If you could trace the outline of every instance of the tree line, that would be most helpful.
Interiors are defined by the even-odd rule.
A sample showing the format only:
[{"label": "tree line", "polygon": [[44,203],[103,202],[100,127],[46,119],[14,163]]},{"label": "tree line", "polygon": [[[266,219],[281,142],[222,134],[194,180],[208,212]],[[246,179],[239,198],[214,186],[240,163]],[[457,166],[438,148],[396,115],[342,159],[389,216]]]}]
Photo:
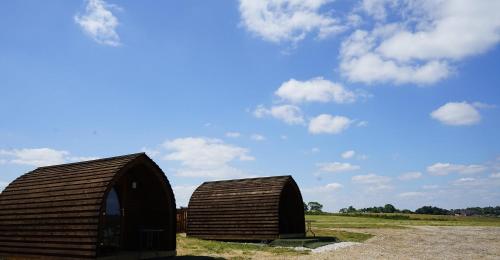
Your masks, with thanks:
[{"label": "tree line", "polygon": [[[377,206],[357,209],[352,206],[345,208],[340,209],[338,213],[391,213],[420,214],[443,215],[453,215],[476,216],[500,216],[500,206],[492,207],[493,206],[485,207],[471,207],[460,209],[450,209],[450,210],[433,206],[424,206],[419,208],[414,211],[407,209],[398,209],[391,204],[387,204],[383,206]],[[304,212],[311,214],[316,214],[325,213],[322,211],[323,205],[318,202],[312,202],[304,203]]]}]

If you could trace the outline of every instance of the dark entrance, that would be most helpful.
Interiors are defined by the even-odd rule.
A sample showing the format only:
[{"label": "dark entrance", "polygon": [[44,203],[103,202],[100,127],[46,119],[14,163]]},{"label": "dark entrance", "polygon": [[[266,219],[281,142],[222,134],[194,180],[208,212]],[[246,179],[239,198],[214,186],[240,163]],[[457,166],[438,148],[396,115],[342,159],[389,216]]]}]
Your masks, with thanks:
[{"label": "dark entrance", "polygon": [[140,164],[127,170],[116,182],[113,188],[108,192],[106,200],[106,208],[101,220],[100,237],[100,249],[101,255],[108,255],[113,254],[119,251],[165,251],[169,249],[169,240],[173,231],[175,235],[175,220],[171,220],[175,214],[175,207],[169,207],[168,205],[172,204],[169,193],[155,174],[151,174],[151,169],[144,165]]},{"label": "dark entrance", "polygon": [[301,195],[297,185],[293,181],[288,181],[284,186],[281,192],[280,198],[279,215],[279,229],[280,237],[286,238],[287,237],[300,237],[304,236],[305,232],[305,220],[303,208],[303,203]]}]

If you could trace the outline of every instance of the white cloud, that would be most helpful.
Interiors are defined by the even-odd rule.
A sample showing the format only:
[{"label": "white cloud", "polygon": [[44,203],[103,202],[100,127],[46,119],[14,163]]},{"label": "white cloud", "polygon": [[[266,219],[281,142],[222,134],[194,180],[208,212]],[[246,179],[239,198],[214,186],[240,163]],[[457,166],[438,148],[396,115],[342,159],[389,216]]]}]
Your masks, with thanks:
[{"label": "white cloud", "polygon": [[28,165],[38,167],[61,164],[70,162],[87,161],[92,160],[99,159],[99,157],[83,156],[71,156],[70,152],[62,150],[57,150],[50,148],[26,148],[22,149],[12,149],[8,150],[0,149],[0,163],[7,164],[7,163],[24,165]]},{"label": "white cloud", "polygon": [[386,18],[387,14],[387,9],[388,5],[393,7],[397,5],[397,0],[363,0],[361,3],[361,7],[364,12],[372,17],[377,20],[383,20]]},{"label": "white cloud", "polygon": [[354,150],[350,150],[343,152],[341,155],[342,158],[345,159],[349,159],[351,158],[356,154]]},{"label": "white cloud", "polygon": [[385,190],[393,188],[390,184],[391,180],[391,178],[386,176],[382,176],[374,174],[368,174],[366,175],[357,175],[352,177],[352,180],[354,183],[361,184],[368,186],[368,189],[372,191],[379,190]]},{"label": "white cloud", "polygon": [[241,24],[249,31],[268,41],[277,43],[284,42],[297,42],[305,38],[307,34],[315,32],[319,38],[323,38],[334,33],[340,32],[344,29],[337,20],[328,15],[320,13],[320,9],[327,4],[331,0],[262,0],[258,1],[252,0],[240,0],[240,4],[239,9],[241,17]]},{"label": "white cloud", "polygon": [[259,105],[253,112],[254,116],[258,118],[262,118],[268,116],[270,116],[280,120],[290,125],[304,124],[305,121],[303,117],[301,109],[299,107],[292,105],[286,105],[274,106],[269,109],[263,106],[264,105]]},{"label": "white cloud", "polygon": [[352,122],[352,120],[346,117],[342,116],[334,116],[326,114],[322,114],[310,120],[309,125],[309,132],[313,134],[323,134],[321,133],[330,134],[338,134],[347,129]]},{"label": "white cloud", "polygon": [[167,150],[172,151],[163,157],[164,160],[173,161],[179,161],[184,168],[177,171],[176,175],[184,177],[201,177],[213,179],[240,177],[250,176],[243,171],[233,167],[229,163],[236,161],[250,161],[255,159],[250,155],[248,150],[244,148],[224,143],[222,140],[199,137],[188,137],[186,138],[180,138],[165,142],[163,145]]},{"label": "white cloud", "polygon": [[447,175],[451,173],[466,174],[475,174],[483,172],[487,170],[487,167],[480,165],[473,164],[469,165],[454,164],[446,163],[436,163],[432,165],[427,167],[427,170],[429,174],[437,176],[442,176]]},{"label": "white cloud", "polygon": [[374,174],[369,174],[365,175],[357,175],[352,177],[352,181],[353,181],[356,183],[369,184],[382,183],[386,183],[390,181],[390,178],[386,176],[381,176]]},{"label": "white cloud", "polygon": [[238,132],[228,132],[224,135],[227,137],[232,138],[237,138],[241,136],[242,135]]},{"label": "white cloud", "polygon": [[399,193],[398,196],[401,197],[405,198],[416,197],[421,197],[426,195],[426,193],[422,192],[402,192],[404,193]]},{"label": "white cloud", "polygon": [[490,176],[490,178],[500,178],[500,172],[496,172],[498,173],[492,173]]},{"label": "white cloud", "polygon": [[285,140],[289,139],[287,138],[289,137],[285,135],[281,135],[280,138],[280,139]]},{"label": "white cloud", "polygon": [[402,174],[397,178],[404,181],[418,179],[422,177],[422,173],[420,172],[407,172]]},{"label": "white cloud", "polygon": [[311,150],[312,153],[316,153],[320,152],[320,149],[316,147],[313,147]]},{"label": "white cloud", "polygon": [[437,109],[430,114],[432,118],[437,120],[444,124],[449,125],[458,126],[469,125],[473,125],[479,123],[481,119],[480,113],[478,111],[474,106],[466,102],[449,102],[442,106]]},{"label": "white cloud", "polygon": [[69,154],[69,152],[62,150],[57,150],[49,148],[27,148],[25,149],[0,150],[0,156],[5,156],[8,158],[4,159],[9,163],[26,165],[37,166],[37,167],[51,165],[61,164],[67,162],[66,158]]},{"label": "white cloud", "polygon": [[453,73],[453,64],[465,58],[483,53],[494,47],[500,40],[500,17],[496,14],[500,7],[500,1],[470,1],[466,0],[444,1],[435,1],[419,0],[402,2],[401,5],[393,4],[386,4],[394,1],[364,1],[363,6],[372,8],[368,11],[377,18],[383,19],[390,10],[394,16],[399,16],[400,20],[396,22],[386,23],[376,23],[371,31],[363,30],[357,30],[343,42],[340,55],[341,65],[341,73],[351,81],[368,83],[379,82],[429,84],[435,83],[447,77]]},{"label": "white cloud", "polygon": [[292,79],[283,83],[274,94],[285,100],[293,103],[314,102],[320,102],[324,103],[328,102],[343,103],[351,103],[355,101],[357,97],[355,93],[344,88],[341,84],[332,82],[321,77],[317,77],[306,81],[299,81]]},{"label": "white cloud", "polygon": [[172,187],[175,196],[176,204],[177,207],[187,207],[189,203],[190,198],[192,194],[197,187],[198,186],[190,185],[178,185]]},{"label": "white cloud", "polygon": [[453,182],[454,185],[470,185],[477,184],[475,178],[467,177],[466,178],[462,178],[458,179]]},{"label": "white cloud", "polygon": [[308,188],[304,188],[303,191],[305,193],[311,194],[324,193],[328,193],[332,192],[337,191],[343,188],[343,185],[339,183],[330,183],[323,186]]},{"label": "white cloud", "polygon": [[346,172],[350,172],[355,171],[360,169],[360,166],[356,165],[353,165],[349,163],[333,162],[329,162],[331,163],[320,163],[316,165],[318,166],[320,171],[325,172],[335,173]]},{"label": "white cloud", "polygon": [[266,139],[263,135],[257,134],[253,134],[249,137],[253,140],[258,141],[264,141]]},{"label": "white cloud", "polygon": [[100,44],[111,46],[120,46],[120,38],[116,31],[116,28],[119,24],[118,20],[111,11],[113,9],[119,9],[117,6],[108,4],[102,0],[88,0],[84,13],[75,15],[74,20],[82,29],[88,35],[95,41]]},{"label": "white cloud", "polygon": [[5,163],[3,164],[9,163],[16,164],[29,165],[39,167],[44,166],[61,164],[71,162],[75,162],[95,160],[101,158],[94,156],[71,156],[70,152],[62,150],[57,150],[50,148],[25,148],[23,149],[0,150],[0,162]]}]

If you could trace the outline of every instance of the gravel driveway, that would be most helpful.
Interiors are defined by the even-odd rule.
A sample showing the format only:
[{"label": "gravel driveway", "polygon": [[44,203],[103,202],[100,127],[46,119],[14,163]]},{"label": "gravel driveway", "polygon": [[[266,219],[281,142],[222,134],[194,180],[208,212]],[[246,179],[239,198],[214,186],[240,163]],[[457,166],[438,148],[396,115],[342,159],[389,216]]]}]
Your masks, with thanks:
[{"label": "gravel driveway", "polygon": [[500,259],[500,227],[444,227],[426,226],[416,227],[414,226],[408,229],[343,229],[348,231],[372,233],[376,236],[364,242],[363,244],[335,250],[336,251],[325,252],[299,257],[299,259]]}]

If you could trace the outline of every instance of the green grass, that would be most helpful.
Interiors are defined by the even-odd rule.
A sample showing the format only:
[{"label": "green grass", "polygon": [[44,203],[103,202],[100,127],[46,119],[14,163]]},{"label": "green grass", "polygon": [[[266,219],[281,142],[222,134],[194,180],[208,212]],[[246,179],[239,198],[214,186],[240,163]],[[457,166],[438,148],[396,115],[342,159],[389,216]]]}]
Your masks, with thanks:
[{"label": "green grass", "polygon": [[393,214],[388,213],[384,214],[366,214],[344,215],[340,214],[318,215],[306,215],[306,219],[316,221],[312,223],[313,229],[336,228],[405,228],[409,226],[421,226],[425,225],[430,226],[500,226],[500,218],[492,217],[472,217],[454,216],[432,215],[406,214]]},{"label": "green grass", "polygon": [[198,238],[185,237],[178,234],[177,237],[178,248],[182,248],[181,252],[184,254],[182,251],[188,251],[185,253],[192,255],[217,255],[230,254],[236,251],[244,255],[253,253],[255,251],[260,251],[270,253],[274,255],[284,255],[295,256],[309,253],[306,251],[297,251],[291,248],[277,247],[268,246],[267,244],[244,243],[228,242],[197,239]]}]

